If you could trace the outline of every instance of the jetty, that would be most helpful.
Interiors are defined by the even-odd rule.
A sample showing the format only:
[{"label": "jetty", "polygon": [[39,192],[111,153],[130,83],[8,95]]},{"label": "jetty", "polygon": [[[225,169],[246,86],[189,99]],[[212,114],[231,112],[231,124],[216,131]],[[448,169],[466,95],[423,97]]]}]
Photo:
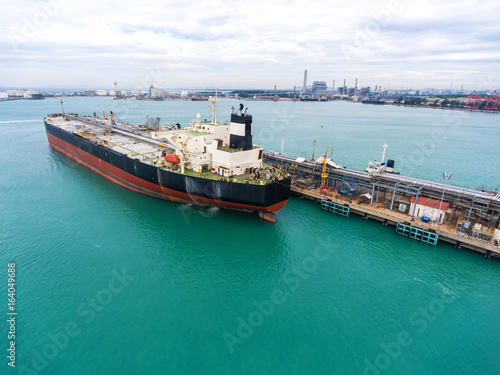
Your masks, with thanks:
[{"label": "jetty", "polygon": [[325,163],[268,151],[264,156],[266,162],[282,169],[292,176],[292,194],[321,204],[321,208],[341,216],[348,216],[352,213],[360,215],[365,219],[373,219],[396,227],[396,233],[434,246],[440,241],[451,243],[458,249],[462,247],[482,253],[486,258],[495,257],[500,258],[500,230],[499,226],[500,208],[500,192],[475,190],[386,172],[372,173],[341,167],[332,162]]}]

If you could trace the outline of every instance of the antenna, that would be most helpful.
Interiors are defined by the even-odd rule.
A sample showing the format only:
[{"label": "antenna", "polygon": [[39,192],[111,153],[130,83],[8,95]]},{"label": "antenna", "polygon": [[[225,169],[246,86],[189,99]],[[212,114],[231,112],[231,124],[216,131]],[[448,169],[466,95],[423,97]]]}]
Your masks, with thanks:
[{"label": "antenna", "polygon": [[212,113],[212,119],[211,124],[216,124],[215,104],[218,100],[218,89],[217,87],[215,97],[211,96],[208,99],[211,104],[210,103],[209,108]]}]

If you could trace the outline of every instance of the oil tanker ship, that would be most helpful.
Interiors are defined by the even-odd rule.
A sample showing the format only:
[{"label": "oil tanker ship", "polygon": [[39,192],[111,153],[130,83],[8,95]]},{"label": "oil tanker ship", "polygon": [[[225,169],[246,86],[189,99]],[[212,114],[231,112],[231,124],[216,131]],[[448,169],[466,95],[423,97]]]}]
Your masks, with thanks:
[{"label": "oil tanker ship", "polygon": [[261,218],[274,222],[276,212],[283,208],[290,195],[290,177],[278,169],[263,162],[263,148],[252,143],[252,118],[242,104],[232,110],[230,123],[218,121],[215,114],[215,103],[218,97],[210,97],[211,120],[201,120],[199,113],[188,127],[183,128],[177,123],[162,125],[160,118],[152,119],[139,126],[116,120],[112,112],[100,118],[96,115],[88,116],[61,113],[48,115],[44,120],[49,144],[53,148],[119,185],[150,196],[178,202],[246,211],[258,211]]}]

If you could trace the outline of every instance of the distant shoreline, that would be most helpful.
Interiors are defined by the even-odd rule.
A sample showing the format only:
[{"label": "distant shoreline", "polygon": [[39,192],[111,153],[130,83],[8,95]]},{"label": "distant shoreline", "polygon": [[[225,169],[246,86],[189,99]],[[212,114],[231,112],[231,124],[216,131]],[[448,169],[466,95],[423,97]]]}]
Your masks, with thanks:
[{"label": "distant shoreline", "polygon": [[[479,112],[496,114],[500,113],[499,111],[480,109],[463,108],[420,105],[408,105],[392,103],[388,103],[386,104],[379,104],[385,106],[393,106],[413,108],[435,109],[464,111],[471,112]],[[66,95],[59,95],[57,96],[45,96],[41,98],[0,98],[0,102],[19,100],[41,100],[53,98],[53,99],[62,98],[72,98],[76,97],[81,98],[116,98],[112,96],[100,96]],[[155,99],[143,99],[121,98],[118,100],[127,100],[154,101],[159,101],[182,100],[191,101],[191,98],[187,99],[179,98],[165,98],[161,100]],[[273,102],[276,100],[245,98],[220,98],[222,99],[250,101]],[[338,101],[363,104],[362,101],[332,100],[326,101],[314,101],[314,103],[334,102]],[[284,98],[276,101],[285,101],[287,102],[294,101],[293,99]],[[296,102],[300,102],[300,100],[294,100]]]},{"label": "distant shoreline", "polygon": [[500,111],[489,110],[481,109],[463,108],[449,107],[434,106],[414,105],[394,104],[383,104],[386,105],[392,105],[400,107],[405,107],[424,108],[433,109],[452,110],[456,110],[474,112],[495,113],[500,113]]}]

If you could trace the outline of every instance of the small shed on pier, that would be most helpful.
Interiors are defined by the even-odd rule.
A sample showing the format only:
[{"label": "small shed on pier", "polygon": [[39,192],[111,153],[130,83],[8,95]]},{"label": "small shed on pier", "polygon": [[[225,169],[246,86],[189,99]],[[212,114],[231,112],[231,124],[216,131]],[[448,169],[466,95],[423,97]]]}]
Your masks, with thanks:
[{"label": "small shed on pier", "polygon": [[410,202],[410,209],[409,214],[418,217],[429,217],[432,222],[438,222],[438,224],[443,224],[446,216],[445,212],[449,207],[449,203],[447,202],[421,196],[419,197],[417,202],[415,203],[417,197],[413,196]]}]

